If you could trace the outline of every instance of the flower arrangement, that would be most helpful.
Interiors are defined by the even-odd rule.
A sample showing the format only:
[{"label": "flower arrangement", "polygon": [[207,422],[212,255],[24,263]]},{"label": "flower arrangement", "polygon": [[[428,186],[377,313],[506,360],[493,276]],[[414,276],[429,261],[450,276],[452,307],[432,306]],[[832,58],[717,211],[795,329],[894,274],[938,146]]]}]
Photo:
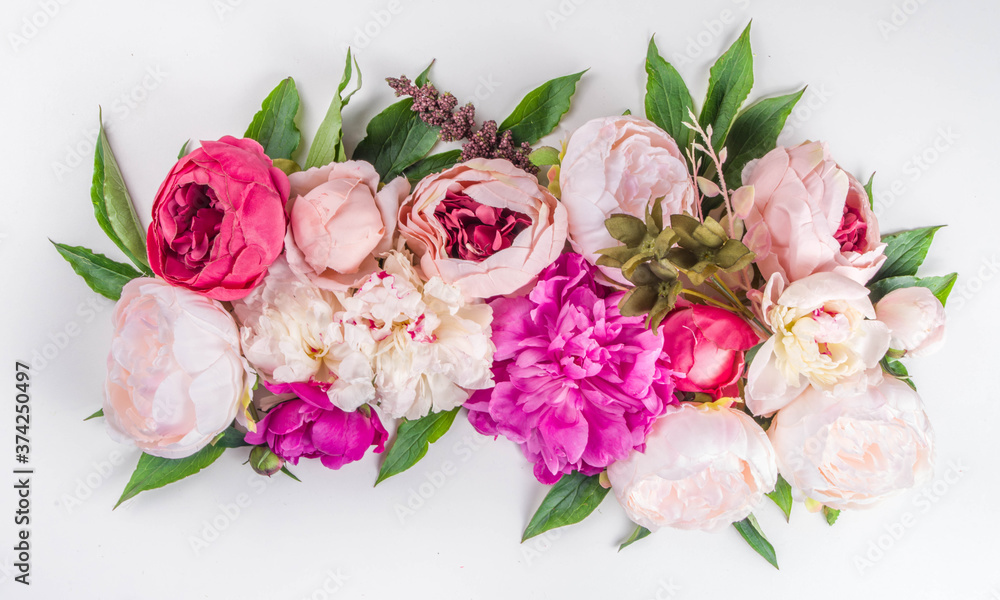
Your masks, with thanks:
[{"label": "flower arrangement", "polygon": [[370,453],[384,454],[376,484],[413,467],[462,413],[479,433],[519,445],[539,482],[552,488],[525,529],[523,539],[584,519],[612,492],[636,528],[622,548],[663,527],[715,531],[732,526],[776,568],[776,554],[752,514],[768,497],[788,516],[795,500],[834,523],[841,510],[866,508],[929,479],[934,438],[915,386],[900,358],[929,354],[944,342],[944,305],[957,276],[917,276],[938,227],[883,235],[871,205],[872,188],[839,166],[823,142],[777,147],[777,139],[801,92],[745,104],[754,84],[749,26],[711,69],[707,96],[698,113],[685,82],[649,41],[644,119],[627,113],[586,121],[557,148],[539,145],[567,112],[583,72],[556,78],[529,92],[505,120],[477,123],[475,108],[434,87],[428,73],[386,80],[401,99],[374,117],[350,157],[343,143],[344,109],[361,83],[358,63],[348,50],[343,78],[304,159],[296,120],[300,99],[291,77],[271,91],[241,139],[229,136],[184,149],[155,196],[149,228],[142,228],[103,128],[97,142],[92,197],[97,222],[132,264],[58,242],[54,246],[94,291],[116,301],[103,407],[91,418],[104,417],[110,436],[143,452],[119,503],[198,472],[229,450],[244,452],[255,471],[269,477],[304,459],[338,470]]}]

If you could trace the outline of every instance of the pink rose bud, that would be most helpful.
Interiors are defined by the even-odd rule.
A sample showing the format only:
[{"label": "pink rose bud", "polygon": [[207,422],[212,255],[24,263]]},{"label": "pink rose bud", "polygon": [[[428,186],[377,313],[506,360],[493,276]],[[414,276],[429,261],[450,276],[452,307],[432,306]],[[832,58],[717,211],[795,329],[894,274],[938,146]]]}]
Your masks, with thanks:
[{"label": "pink rose bud", "polygon": [[675,311],[662,323],[661,332],[664,339],[664,351],[670,356],[672,369],[677,375],[676,386],[678,390],[692,392],[703,392],[714,395],[738,395],[738,390],[730,389],[744,373],[744,352],[759,343],[760,339],[751,326],[738,316],[724,309],[707,306],[697,305]]},{"label": "pink rose bud", "polygon": [[889,293],[878,302],[875,307],[877,318],[889,328],[891,337],[890,347],[897,350],[902,350],[909,356],[926,356],[938,350],[944,344],[946,315],[942,304],[929,289],[922,287],[910,287],[895,290]]}]

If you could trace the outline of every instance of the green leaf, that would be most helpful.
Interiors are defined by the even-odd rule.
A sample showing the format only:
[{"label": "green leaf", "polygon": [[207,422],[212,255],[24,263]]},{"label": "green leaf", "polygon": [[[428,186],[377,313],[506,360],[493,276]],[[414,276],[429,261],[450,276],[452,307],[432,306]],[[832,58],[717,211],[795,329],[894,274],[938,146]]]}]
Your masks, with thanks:
[{"label": "green leaf", "polygon": [[244,136],[255,140],[263,146],[265,154],[272,159],[282,159],[291,160],[300,143],[301,135],[294,121],[300,105],[300,99],[293,79],[289,77],[280,82],[262,103],[261,108],[254,117]]},{"label": "green leaf", "polygon": [[651,38],[648,46],[645,67],[647,75],[645,106],[646,117],[663,129],[676,141],[682,152],[690,145],[693,132],[682,123],[690,120],[689,114],[693,109],[693,99],[682,77],[672,65],[661,57],[655,44],[655,40]]},{"label": "green leaf", "polygon": [[548,146],[544,146],[535,150],[529,154],[529,159],[532,164],[539,167],[557,165],[561,162],[559,156],[560,152],[558,149]]},{"label": "green leaf", "polygon": [[822,510],[824,516],[829,526],[833,526],[836,522],[839,517],[841,511],[824,506]]},{"label": "green leaf", "polygon": [[182,146],[182,147],[177,157],[178,159],[179,160],[188,154],[188,147],[190,143],[190,140],[187,140]]},{"label": "green leaf", "polygon": [[787,521],[789,521],[793,502],[791,487],[785,479],[779,473],[776,485],[774,490],[766,495],[783,511]]},{"label": "green leaf", "polygon": [[50,241],[60,254],[83,279],[92,290],[112,300],[120,299],[122,289],[129,281],[143,275],[127,264],[117,262],[83,247],[66,245]]},{"label": "green leaf", "polygon": [[371,120],[366,129],[366,137],[359,143],[354,152],[353,158],[371,163],[379,174],[383,182],[389,182],[427,154],[438,140],[439,128],[427,124],[411,109],[413,98],[405,98],[389,107]]},{"label": "green leaf", "polygon": [[764,344],[764,342],[762,342],[746,351],[744,358],[745,369],[748,370],[752,362]]},{"label": "green leaf", "polygon": [[280,472],[286,475],[297,482],[301,482],[301,480],[290,471],[287,467],[288,466],[282,466]]},{"label": "green leaf", "polygon": [[742,185],[742,171],[748,162],[761,157],[776,147],[777,139],[783,128],[787,118],[804,92],[805,88],[798,92],[778,97],[761,99],[750,106],[737,116],[726,139],[728,158],[723,167],[725,180],[730,189],[736,189]]},{"label": "green leaf", "polygon": [[563,476],[553,485],[527,526],[522,537],[522,542],[552,529],[580,522],[594,511],[610,490],[601,486],[598,475],[588,476],[575,472]]},{"label": "green leaf", "polygon": [[711,140],[713,147],[718,150],[722,148],[732,124],[753,86],[753,60],[750,39],[751,26],[749,23],[739,38],[717,61],[710,70],[710,80],[706,100],[699,118],[701,125],[706,128],[711,125],[713,129]]},{"label": "green leaf", "polygon": [[455,165],[461,158],[462,150],[452,150],[428,156],[416,162],[406,169],[403,173],[410,182],[416,182],[432,174],[438,173]]},{"label": "green leaf", "polygon": [[219,434],[215,440],[213,440],[212,445],[219,446],[225,448],[234,448],[252,446],[252,444],[247,443],[244,438],[245,434],[234,427],[231,426]]},{"label": "green leaf", "polygon": [[864,186],[865,191],[868,197],[869,201],[870,208],[874,209],[873,185],[875,173],[872,173],[868,181]]},{"label": "green leaf", "polygon": [[914,276],[926,257],[936,232],[943,226],[935,226],[906,231],[894,234],[883,236],[881,240],[887,244],[885,252],[886,260],[872,280],[874,282],[896,276]]},{"label": "green leaf", "polygon": [[622,116],[628,116],[632,115],[632,113],[630,109],[626,109],[622,114]]},{"label": "green leaf", "polygon": [[98,418],[102,418],[104,416],[103,409],[100,409],[94,413],[83,420],[86,421],[84,422],[94,419]]},{"label": "green leaf", "polygon": [[429,73],[436,61],[434,58],[429,65],[419,74],[414,83],[414,85],[418,87],[422,87],[429,82]]},{"label": "green leaf", "polygon": [[625,548],[651,534],[650,530],[642,526],[638,526],[629,537],[619,546],[619,553]]},{"label": "green leaf", "polygon": [[419,419],[414,420],[402,419],[397,430],[396,438],[386,454],[375,484],[377,485],[386,479],[410,468],[426,455],[430,444],[441,438],[450,428],[458,412],[457,408],[452,410],[433,413]]},{"label": "green leaf", "polygon": [[224,452],[226,448],[222,446],[210,444],[198,452],[188,457],[179,459],[167,459],[153,456],[143,453],[140,457],[138,464],[115,507],[132,498],[141,492],[158,488],[173,483],[198,472],[215,462]]},{"label": "green leaf", "polygon": [[[326,114],[314,138],[305,163],[305,169],[326,165],[335,162],[342,162],[347,160],[346,153],[343,143],[343,128],[342,111],[348,104],[351,97],[362,87],[362,76],[355,57],[352,64],[352,55],[349,48],[341,81],[333,98]],[[352,79],[355,70],[357,74],[357,85],[346,97],[342,95]]]},{"label": "green leaf", "polygon": [[510,130],[515,144],[526,142],[532,145],[555,129],[564,114],[569,110],[572,96],[575,92],[577,83],[586,71],[577,73],[550,80],[527,94],[508,117],[499,126],[499,132]]},{"label": "green leaf", "polygon": [[952,273],[945,276],[931,276],[920,278],[908,276],[891,277],[879,280],[874,283],[869,284],[870,298],[873,303],[877,302],[890,292],[896,289],[919,286],[927,288],[941,301],[942,305],[946,305],[947,300],[957,280],[958,274]]},{"label": "green leaf", "polygon": [[734,526],[749,545],[766,560],[777,569],[779,569],[774,548],[766,538],[753,514],[750,514],[747,518],[734,524]]},{"label": "green leaf", "polygon": [[97,221],[105,233],[140,270],[151,275],[146,256],[145,231],[139,220],[103,126],[102,116],[98,139],[95,146],[95,166],[91,190],[91,197]]}]

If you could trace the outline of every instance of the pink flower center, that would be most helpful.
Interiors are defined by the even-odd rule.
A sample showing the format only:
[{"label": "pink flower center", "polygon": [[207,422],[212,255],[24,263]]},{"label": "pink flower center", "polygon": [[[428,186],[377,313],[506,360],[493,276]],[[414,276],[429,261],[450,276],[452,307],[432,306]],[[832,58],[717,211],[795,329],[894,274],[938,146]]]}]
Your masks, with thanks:
[{"label": "pink flower center", "polygon": [[220,210],[213,190],[207,186],[192,184],[178,188],[165,207],[177,228],[175,235],[168,243],[170,248],[188,268],[197,269],[209,261],[213,241],[219,233],[225,214]]},{"label": "pink flower center", "polygon": [[862,252],[865,244],[867,229],[867,223],[863,220],[861,211],[859,207],[852,207],[847,204],[845,204],[842,220],[838,229],[834,237],[840,245],[842,251],[846,252],[851,251]]},{"label": "pink flower center", "polygon": [[448,191],[444,200],[435,208],[435,216],[444,228],[447,235],[446,247],[448,255],[453,258],[480,262],[500,251],[510,247],[514,238],[531,223],[528,216],[506,208],[499,209],[481,204],[463,194],[458,194]]}]

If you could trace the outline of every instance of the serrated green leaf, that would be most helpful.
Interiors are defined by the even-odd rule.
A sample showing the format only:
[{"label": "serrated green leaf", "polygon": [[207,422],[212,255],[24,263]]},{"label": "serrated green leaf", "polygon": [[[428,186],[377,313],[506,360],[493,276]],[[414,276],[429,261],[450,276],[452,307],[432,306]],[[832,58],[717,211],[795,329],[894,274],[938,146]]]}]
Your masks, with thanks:
[{"label": "serrated green leaf", "polygon": [[434,58],[429,65],[419,74],[414,83],[414,85],[418,87],[422,87],[429,82],[429,73],[436,61]]},{"label": "serrated green leaf", "polygon": [[301,141],[301,134],[294,121],[300,107],[300,99],[293,79],[289,77],[280,82],[265,99],[243,137],[255,139],[264,149],[265,154],[272,159],[282,159],[291,160]]},{"label": "serrated green leaf", "polygon": [[777,569],[779,568],[773,546],[766,538],[753,514],[751,514],[745,519],[733,524],[743,538],[748,544],[753,549],[772,565]]},{"label": "serrated green leaf", "polygon": [[83,247],[66,245],[50,241],[61,255],[92,290],[112,300],[120,299],[122,288],[131,280],[143,275],[129,265],[117,262]]},{"label": "serrated green leaf", "polygon": [[103,409],[100,409],[94,413],[83,420],[86,421],[84,422],[94,419],[98,418],[102,418],[104,416]]},{"label": "serrated green leaf", "polygon": [[428,156],[416,162],[406,169],[403,174],[411,182],[417,182],[432,174],[438,173],[453,166],[461,160],[462,150],[451,150]]},{"label": "serrated green leaf", "polygon": [[774,490],[766,495],[783,511],[787,521],[789,521],[793,502],[791,487],[785,479],[779,473],[776,485]]},{"label": "serrated green leaf", "polygon": [[822,512],[829,526],[833,526],[836,522],[841,512],[840,510],[834,509],[824,506]]},{"label": "serrated green leaf", "polygon": [[652,533],[649,529],[641,526],[638,526],[629,537],[619,547],[619,552],[634,543],[646,537]]},{"label": "serrated green leaf", "polygon": [[873,185],[875,173],[872,173],[868,181],[864,186],[865,191],[868,197],[870,208],[874,209]]},{"label": "serrated green leaf", "polygon": [[215,440],[213,440],[212,445],[219,446],[226,448],[233,448],[253,446],[245,441],[245,434],[234,427],[230,426],[226,430],[219,434]]},{"label": "serrated green leaf", "polygon": [[145,232],[138,218],[119,167],[106,135],[101,117],[98,140],[95,145],[95,166],[91,190],[91,197],[96,219],[104,232],[141,271],[151,275],[146,255]]},{"label": "serrated green leaf", "polygon": [[921,278],[910,276],[891,277],[879,280],[869,284],[870,298],[873,303],[877,302],[890,292],[896,289],[911,287],[924,287],[930,290],[944,306],[958,278],[957,272],[944,276],[930,276]]},{"label": "serrated green leaf", "polygon": [[724,176],[729,189],[736,189],[742,185],[742,172],[747,163],[764,155],[776,147],[777,139],[783,128],[787,118],[805,91],[805,87],[798,92],[778,97],[761,99],[748,107],[738,115],[733,123],[725,142],[728,154],[727,160],[723,166]]},{"label": "serrated green leaf", "polygon": [[[362,75],[356,59],[352,59],[352,54],[349,48],[341,81],[310,147],[305,164],[305,169],[322,166],[335,162],[342,162],[347,160],[346,151],[343,144],[343,126],[342,111],[348,105],[350,98],[362,87]],[[357,72],[357,83],[355,87],[347,96],[342,96],[352,78],[355,71]]]},{"label": "serrated green leaf", "polygon": [[580,522],[595,510],[610,490],[601,486],[598,475],[588,476],[575,472],[563,476],[553,485],[527,526],[522,537],[522,542],[552,529]]},{"label": "serrated green leaf", "polygon": [[738,39],[716,62],[710,70],[710,77],[707,95],[699,120],[704,129],[711,125],[713,129],[711,140],[713,147],[718,150],[722,148],[735,118],[753,86],[753,60],[750,39],[751,26],[749,23]]},{"label": "serrated green leaf", "polygon": [[406,98],[389,107],[374,117],[367,126],[365,138],[359,143],[354,152],[353,159],[370,162],[379,174],[383,182],[388,182],[402,173],[426,155],[438,140],[439,128],[426,124],[412,108],[413,98]]},{"label": "serrated green leaf", "polygon": [[179,459],[167,459],[153,456],[143,453],[140,457],[138,464],[115,507],[132,498],[141,492],[159,488],[187,477],[196,473],[207,467],[217,460],[224,453],[226,447],[209,445],[191,456]]},{"label": "serrated green leaf", "polygon": [[436,442],[450,429],[459,409],[434,413],[415,420],[402,419],[398,428],[395,441],[386,453],[375,484],[377,485],[386,479],[410,468],[426,455],[430,444]]},{"label": "serrated green leaf", "polygon": [[577,83],[586,71],[584,71],[550,80],[527,94],[508,117],[499,126],[499,132],[510,130],[515,144],[526,142],[532,145],[555,129],[562,117],[569,109]]},{"label": "serrated green leaf", "polygon": [[885,252],[886,260],[871,282],[898,276],[915,276],[919,267],[925,259],[935,234],[942,226],[934,226],[911,230],[883,236],[881,240],[887,244]]},{"label": "serrated green leaf", "polygon": [[693,99],[682,77],[672,65],[661,57],[652,37],[648,45],[645,66],[647,77],[645,103],[646,117],[663,129],[676,141],[682,152],[689,146],[693,132],[682,123],[690,120],[689,112],[693,110]]}]

